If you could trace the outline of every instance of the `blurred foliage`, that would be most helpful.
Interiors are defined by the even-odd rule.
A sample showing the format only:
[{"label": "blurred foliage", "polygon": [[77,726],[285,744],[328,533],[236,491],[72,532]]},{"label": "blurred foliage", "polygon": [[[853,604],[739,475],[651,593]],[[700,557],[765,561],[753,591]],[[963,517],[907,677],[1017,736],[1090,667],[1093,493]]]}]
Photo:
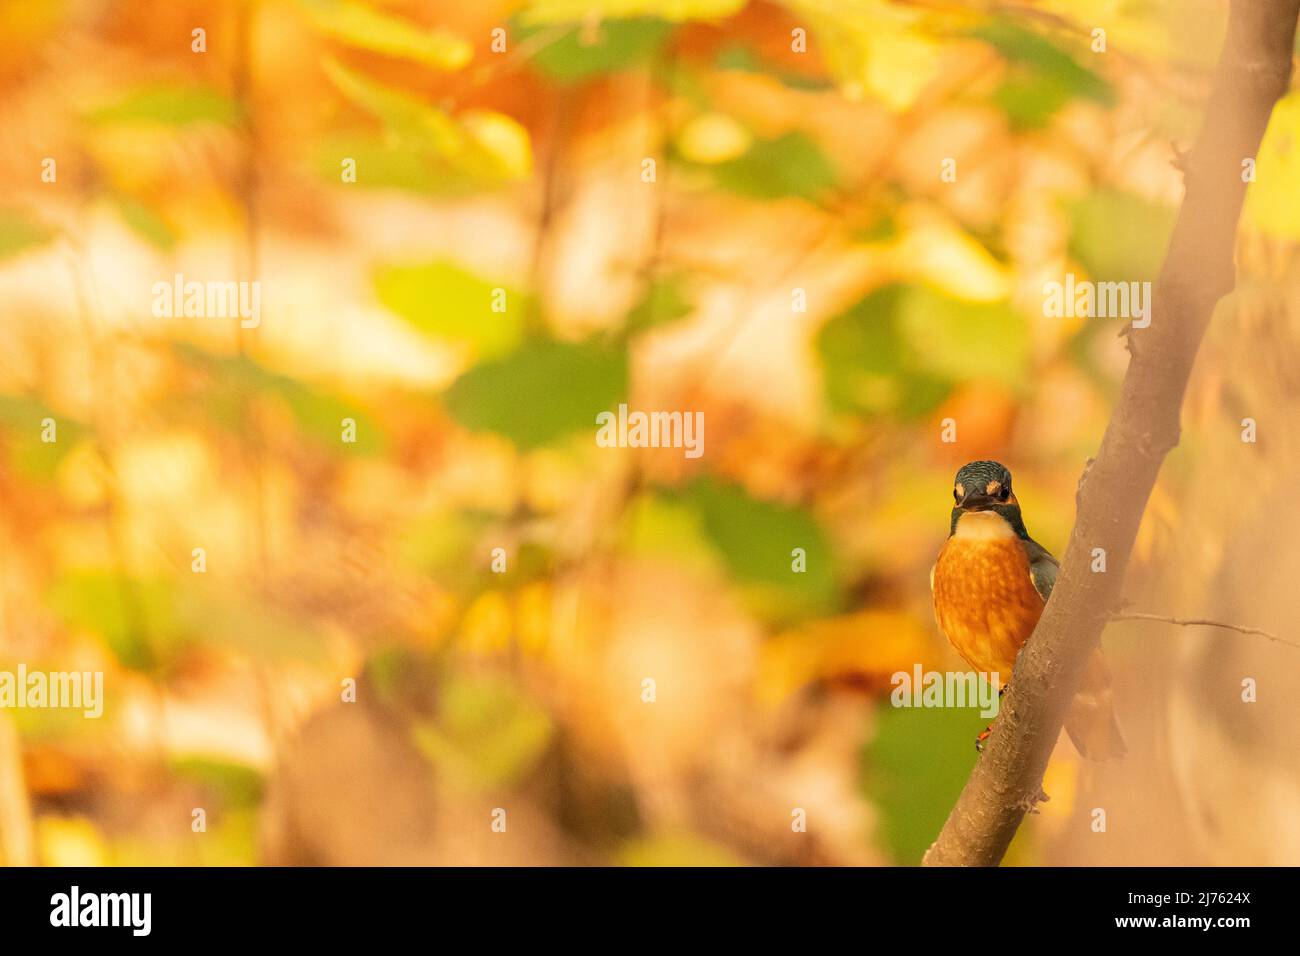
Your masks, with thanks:
[{"label": "blurred foliage", "polygon": [[[426,334],[466,344],[476,357],[491,358],[511,351],[521,343],[524,330],[524,317],[531,306],[528,299],[511,290],[491,285],[449,262],[434,262],[424,266],[387,266],[375,276],[376,294],[381,302]],[[494,313],[491,307],[494,291],[501,288],[502,302],[514,305]]]},{"label": "blurred foliage", "polygon": [[580,429],[593,428],[599,412],[616,407],[625,398],[627,386],[626,352],[598,342],[578,343],[534,341],[505,357],[483,362],[463,374],[447,392],[444,400],[451,415],[468,429],[499,432],[526,449],[538,447]]},{"label": "blurred foliage", "polygon": [[965,784],[977,755],[970,743],[985,725],[978,714],[966,709],[904,709],[882,704],[877,712],[881,724],[865,756],[866,789],[882,811],[878,835],[891,854],[894,864],[917,865],[933,841]]},{"label": "blurred foliage", "polygon": [[18,211],[0,208],[0,260],[14,255],[27,249],[47,242],[53,235],[53,231]]},{"label": "blurred foliage", "polygon": [[816,343],[824,364],[828,397],[838,407],[867,412],[891,411],[909,418],[927,414],[943,401],[959,382],[985,380],[998,381],[1014,387],[1024,382],[1028,371],[1029,345],[1024,319],[1007,303],[963,303],[922,286],[893,285],[878,289],[824,326]]},{"label": "blurred foliage", "polygon": [[[767,609],[776,616],[803,615],[835,609],[837,595],[833,559],[824,531],[805,510],[753,498],[737,488],[702,478],[685,489],[679,499],[683,506],[696,514],[706,535],[723,556],[733,578],[748,590],[758,607]],[[802,549],[808,568],[799,574],[791,574],[794,549]]]},{"label": "blurred foliage", "polygon": [[1143,200],[1136,196],[1112,190],[1099,190],[1071,207],[1071,253],[1098,282],[1127,281],[1154,281],[1162,260],[1174,222],[1175,211],[1165,206]]},{"label": "blurred foliage", "polygon": [[240,114],[239,106],[225,94],[209,87],[192,85],[150,84],[130,88],[111,101],[87,110],[83,117],[93,125],[148,125],[179,126],[204,122],[226,124],[234,123]]},{"label": "blurred foliage", "polygon": [[816,143],[800,133],[790,133],[769,141],[756,141],[741,157],[712,166],[712,172],[718,184],[722,188],[750,198],[771,199],[796,197],[815,202],[836,186],[836,172]]},{"label": "blurred foliage", "polygon": [[473,47],[466,39],[451,31],[423,29],[412,22],[355,0],[297,0],[307,13],[311,23],[327,35],[338,38],[349,45],[389,56],[404,58],[442,70],[457,70],[466,66],[473,57]]},{"label": "blurred foliage", "polygon": [[1292,186],[1300,172],[1300,151],[1295,147],[1300,135],[1300,95],[1292,93],[1280,100],[1275,108],[1267,132],[1258,152],[1255,183],[1249,191],[1245,211],[1249,220],[1268,233],[1294,239],[1300,226],[1300,197]]},{"label": "blurred foliage", "polygon": [[419,725],[415,731],[416,742],[437,766],[452,778],[467,778],[475,783],[495,788],[509,785],[532,768],[544,752],[551,733],[550,721],[543,710],[520,693],[513,683],[501,678],[462,678],[451,680],[443,689],[441,720]]},{"label": "blurred foliage", "polygon": [[992,98],[1014,125],[1032,128],[1042,127],[1062,108],[1076,99],[1089,100],[1107,107],[1115,104],[1116,96],[1112,86],[1096,73],[1080,65],[1070,53],[1034,31],[1006,20],[996,20],[971,30],[971,35],[990,45],[1005,57],[1010,69]]},{"label": "blurred foliage", "polygon": [[556,35],[554,26],[547,27],[532,25],[525,21],[513,31],[519,42],[542,39],[538,52],[532,61],[533,67],[555,82],[567,85],[581,83],[603,74],[643,67],[659,54],[672,31],[671,23],[655,18],[633,18],[609,21],[593,42],[580,25],[567,25]]},{"label": "blurred foliage", "polygon": [[[996,455],[1014,467],[1033,531],[1060,550],[1080,457],[1096,444],[1124,357],[1112,323],[1043,318],[1044,279],[1153,279],[1172,226],[1178,181],[1166,150],[1197,105],[1176,91],[1204,81],[1204,58],[1168,32],[1176,3],[1128,4],[1112,17],[1115,55],[1091,52],[1088,16],[1060,3],[991,15],[978,3],[541,0],[480,5],[366,0],[79,5],[33,0],[3,8],[0,87],[10,113],[0,254],[6,311],[0,383],[0,482],[6,562],[0,662],[65,660],[106,672],[108,707],[99,730],[59,713],[18,716],[35,851],[41,862],[247,862],[384,860],[722,865],[762,862],[917,863],[973,764],[974,711],[895,710],[886,701],[892,671],[961,666],[933,627],[925,578],[947,530],[951,473],[963,460]],[[1296,97],[1285,100],[1261,150],[1247,215],[1261,231],[1295,239]],[[147,290],[179,273],[197,281],[262,280],[262,324],[153,315]],[[619,406],[704,413],[705,451],[597,448],[596,416]],[[1017,852],[1040,862],[1070,810],[1063,799]],[[476,843],[491,807],[512,807],[511,839]],[[190,807],[212,807],[207,834],[190,833]],[[190,52],[190,29],[207,24],[207,53]],[[808,833],[791,831],[791,807],[808,809]],[[938,440],[944,418],[960,422],[956,443]],[[39,180],[44,157],[58,158],[57,182]]]}]

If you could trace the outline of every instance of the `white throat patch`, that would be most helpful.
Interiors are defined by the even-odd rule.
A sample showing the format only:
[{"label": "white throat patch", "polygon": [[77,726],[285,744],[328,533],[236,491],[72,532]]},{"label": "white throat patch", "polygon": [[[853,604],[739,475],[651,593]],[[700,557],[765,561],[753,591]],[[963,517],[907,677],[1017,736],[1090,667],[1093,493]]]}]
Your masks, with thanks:
[{"label": "white throat patch", "polygon": [[1003,516],[993,511],[980,511],[978,512],[965,512],[960,516],[953,536],[966,540],[977,540],[988,541],[1016,537],[1015,531]]}]

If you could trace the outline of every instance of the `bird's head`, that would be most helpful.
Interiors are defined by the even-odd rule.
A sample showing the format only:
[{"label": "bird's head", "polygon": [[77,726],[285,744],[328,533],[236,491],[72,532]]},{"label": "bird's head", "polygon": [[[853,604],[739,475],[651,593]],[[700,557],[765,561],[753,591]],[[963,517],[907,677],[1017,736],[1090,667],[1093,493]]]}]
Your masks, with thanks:
[{"label": "bird's head", "polygon": [[1012,477],[1008,469],[998,462],[990,460],[981,460],[968,463],[960,468],[955,477],[953,493],[956,507],[968,512],[975,511],[995,510],[998,506],[1017,505],[1012,489]]},{"label": "bird's head", "polygon": [[990,460],[981,460],[968,463],[960,468],[955,476],[953,489],[954,505],[952,515],[951,531],[955,533],[963,516],[983,512],[991,512],[1001,517],[1015,534],[1024,536],[1024,527],[1019,505],[1012,488],[1012,476],[1008,469],[998,462]]}]

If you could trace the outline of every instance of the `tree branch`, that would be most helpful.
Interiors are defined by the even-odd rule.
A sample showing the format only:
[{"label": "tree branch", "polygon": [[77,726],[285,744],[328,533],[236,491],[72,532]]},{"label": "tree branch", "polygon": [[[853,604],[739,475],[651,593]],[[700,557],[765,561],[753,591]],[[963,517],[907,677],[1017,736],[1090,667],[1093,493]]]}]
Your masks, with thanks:
[{"label": "tree branch", "polygon": [[[925,865],[997,865],[1029,808],[1041,799],[1041,780],[1084,666],[1119,599],[1138,526],[1165,454],[1178,443],[1180,411],[1190,371],[1216,303],[1236,283],[1232,249],[1245,191],[1241,161],[1256,154],[1274,104],[1288,90],[1300,0],[1232,0],[1224,45],[1200,134],[1186,158],[1185,196],[1154,291],[1150,327],[1130,330],[1128,342],[1132,358],[1099,451],[1078,491],[1078,514],[1059,579],[1035,631],[1019,655],[1008,693],[985,749],[937,839],[925,856]],[[1105,549],[1107,572],[1090,573],[1094,548]]]}]

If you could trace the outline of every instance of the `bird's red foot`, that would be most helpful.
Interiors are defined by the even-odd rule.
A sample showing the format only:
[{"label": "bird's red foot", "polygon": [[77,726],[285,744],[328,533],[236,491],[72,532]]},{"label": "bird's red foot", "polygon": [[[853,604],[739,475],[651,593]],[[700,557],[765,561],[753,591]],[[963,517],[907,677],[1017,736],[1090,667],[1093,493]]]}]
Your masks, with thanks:
[{"label": "bird's red foot", "polygon": [[975,741],[975,749],[981,754],[984,748],[984,743],[991,734],[992,729],[991,725],[978,735]]}]

